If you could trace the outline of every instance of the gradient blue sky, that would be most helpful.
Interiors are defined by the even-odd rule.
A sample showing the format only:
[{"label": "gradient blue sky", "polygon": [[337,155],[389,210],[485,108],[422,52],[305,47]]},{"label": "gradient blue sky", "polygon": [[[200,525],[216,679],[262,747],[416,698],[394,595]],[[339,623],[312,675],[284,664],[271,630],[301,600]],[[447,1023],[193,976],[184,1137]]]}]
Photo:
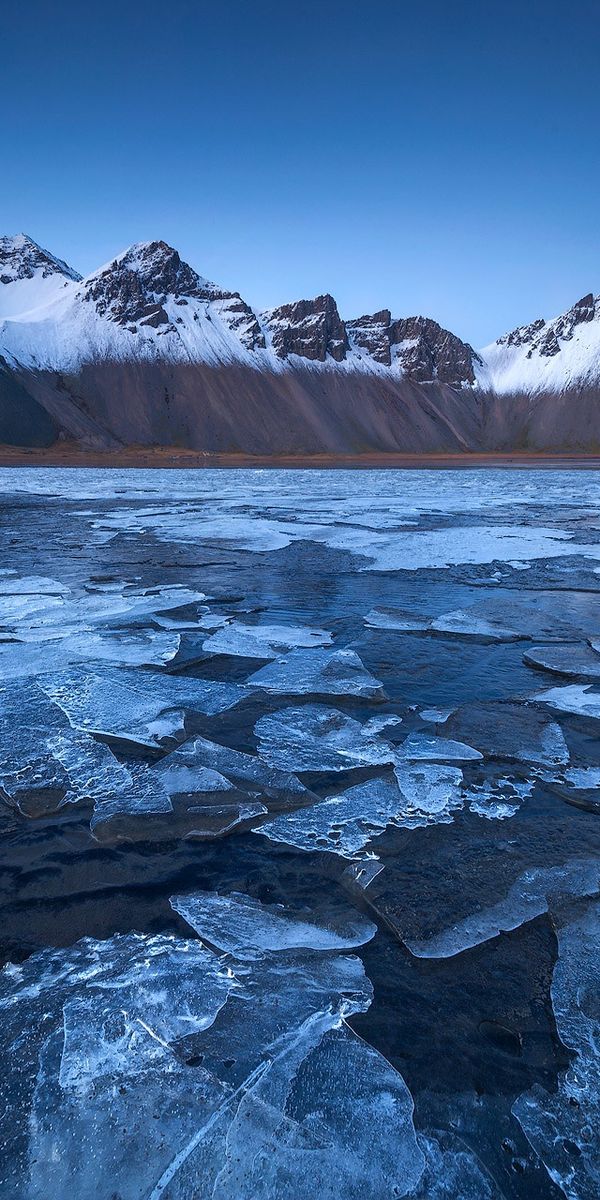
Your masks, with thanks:
[{"label": "gradient blue sky", "polygon": [[0,232],[25,231],[86,274],[133,241],[163,237],[199,270],[261,307],[330,290],[347,318],[387,305],[399,316],[425,312],[478,346],[519,323],[560,312],[589,290],[600,291],[600,3],[596,0],[567,4],[546,0],[388,2],[240,0],[78,3],[4,0],[2,23]]}]

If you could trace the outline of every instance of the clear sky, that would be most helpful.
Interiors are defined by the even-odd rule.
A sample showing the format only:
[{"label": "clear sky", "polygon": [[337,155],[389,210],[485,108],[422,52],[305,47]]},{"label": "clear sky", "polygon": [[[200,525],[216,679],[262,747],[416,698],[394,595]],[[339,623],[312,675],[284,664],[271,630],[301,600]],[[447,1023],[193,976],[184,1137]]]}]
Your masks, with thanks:
[{"label": "clear sky", "polygon": [[85,274],[134,241],[165,238],[201,273],[237,290],[259,308],[330,290],[347,318],[388,305],[396,315],[429,314],[478,347],[517,324],[562,311],[587,291],[600,292],[600,0],[565,4],[552,0],[409,0],[330,0],[160,0],[81,2],[5,0],[2,12],[0,232],[26,232]]}]

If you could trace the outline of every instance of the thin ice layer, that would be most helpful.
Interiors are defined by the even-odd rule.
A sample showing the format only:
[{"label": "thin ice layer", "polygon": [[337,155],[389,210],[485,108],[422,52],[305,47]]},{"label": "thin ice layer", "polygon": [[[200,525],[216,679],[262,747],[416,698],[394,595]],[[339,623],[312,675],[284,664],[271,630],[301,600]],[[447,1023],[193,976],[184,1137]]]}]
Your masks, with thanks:
[{"label": "thin ice layer", "polygon": [[335,651],[321,650],[300,650],[280,658],[260,669],[247,680],[248,686],[262,689],[271,693],[292,695],[296,694],[325,695],[350,695],[374,700],[384,699],[383,685],[365,667],[358,655],[349,648]]},{"label": "thin ice layer", "polygon": [[464,743],[424,733],[415,732],[409,735],[398,747],[398,760],[433,762],[463,763],[481,760],[483,756],[479,751]]},{"label": "thin ice layer", "polygon": [[204,641],[203,649],[211,653],[269,660],[295,648],[311,648],[330,645],[332,641],[331,635],[328,631],[316,628],[279,625],[250,625],[237,621],[233,621]]},{"label": "thin ice layer", "polygon": [[297,777],[288,771],[269,766],[259,758],[197,736],[185,742],[163,760],[161,766],[166,770],[169,766],[184,767],[190,770],[206,767],[219,772],[255,799],[260,799],[272,812],[306,803],[314,796]]},{"label": "thin ice layer", "polygon": [[290,707],[261,717],[255,727],[260,756],[273,767],[294,771],[340,771],[362,766],[393,763],[395,754],[394,748],[364,727],[360,722],[333,708],[318,704],[298,707]]},{"label": "thin ice layer", "polygon": [[572,684],[554,688],[536,694],[533,698],[537,703],[541,703],[561,713],[570,714],[596,721],[600,720],[600,692],[593,691],[590,684]]},{"label": "thin ice layer", "polygon": [[581,917],[557,931],[558,943],[558,959],[554,969],[551,994],[557,1029],[563,1044],[575,1055],[572,1064],[560,1078],[557,1091],[549,1093],[537,1085],[516,1100],[512,1110],[532,1147],[541,1159],[554,1183],[561,1188],[568,1200],[596,1200],[600,1192],[600,1156],[598,1140],[600,1125],[600,1058],[598,1052],[598,1033],[600,982],[600,904],[596,899]]},{"label": "thin ice layer", "polygon": [[131,786],[131,776],[125,767],[118,762],[107,747],[99,744],[85,732],[73,729],[63,711],[47,697],[33,681],[15,680],[0,689],[0,787],[6,799],[26,816],[39,816],[68,804],[118,793]]},{"label": "thin ice layer", "polygon": [[443,929],[425,940],[403,935],[403,940],[413,954],[420,958],[448,958],[489,940],[504,932],[509,932],[559,905],[562,897],[594,895],[600,889],[600,864],[592,858],[572,859],[563,865],[550,868],[534,868],[524,872],[510,889],[505,898],[487,908],[471,914],[453,926]]},{"label": "thin ice layer", "polygon": [[525,704],[502,701],[482,701],[463,705],[450,715],[443,728],[444,735],[464,741],[478,750],[485,756],[494,759],[529,763],[541,766],[553,767],[565,765],[569,759],[569,752],[560,726],[541,712]]},{"label": "thin ice layer", "polygon": [[184,716],[186,711],[212,715],[234,706],[245,693],[239,685],[125,669],[109,669],[94,674],[81,668],[41,678],[40,684],[46,694],[64,711],[72,725],[105,738],[153,747],[168,738],[181,738],[184,734]]},{"label": "thin ice layer", "polygon": [[452,813],[461,806],[460,790],[461,772],[455,768],[430,764],[396,767],[395,776],[372,780],[358,785],[309,807],[279,817],[260,826],[256,831],[272,840],[296,847],[304,851],[327,850],[349,859],[373,850],[370,843],[391,824],[412,828],[452,820]]},{"label": "thin ice layer", "polygon": [[524,662],[529,665],[552,673],[569,677],[581,677],[596,681],[600,679],[600,656],[591,646],[566,644],[568,645],[551,645],[533,648],[523,655]]},{"label": "thin ice layer", "polygon": [[33,676],[46,672],[57,672],[79,661],[89,663],[106,662],[120,666],[166,666],[177,654],[181,640],[177,633],[153,630],[123,630],[119,629],[71,634],[62,638],[38,641],[0,643],[0,676],[5,679]]},{"label": "thin ice layer", "polygon": [[330,905],[327,911],[320,913],[318,922],[309,912],[292,912],[281,905],[263,904],[242,892],[223,895],[196,892],[191,895],[171,897],[171,905],[205,942],[244,961],[252,960],[268,952],[306,949],[318,951],[341,951],[364,944],[372,938],[377,930],[375,925],[346,907]]}]

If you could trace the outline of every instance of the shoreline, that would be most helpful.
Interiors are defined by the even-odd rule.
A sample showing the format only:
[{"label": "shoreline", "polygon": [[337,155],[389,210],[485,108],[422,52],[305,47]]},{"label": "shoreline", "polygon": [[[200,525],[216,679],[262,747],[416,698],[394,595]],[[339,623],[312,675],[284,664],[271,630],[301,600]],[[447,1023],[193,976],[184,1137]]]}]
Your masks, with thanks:
[{"label": "shoreline", "polygon": [[217,468],[302,469],[480,469],[500,468],[517,469],[600,469],[600,453],[534,453],[522,451],[513,452],[412,454],[398,453],[374,453],[339,455],[324,454],[306,455],[252,455],[241,453],[218,453],[168,448],[148,448],[138,447],[112,451],[81,450],[71,447],[44,449],[0,446],[0,467],[37,467],[197,469]]}]

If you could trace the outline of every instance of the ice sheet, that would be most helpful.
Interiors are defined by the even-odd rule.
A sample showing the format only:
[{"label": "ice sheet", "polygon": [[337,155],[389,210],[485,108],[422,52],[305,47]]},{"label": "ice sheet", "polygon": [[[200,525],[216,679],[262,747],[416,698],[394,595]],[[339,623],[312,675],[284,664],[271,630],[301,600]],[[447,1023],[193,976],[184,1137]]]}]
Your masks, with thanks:
[{"label": "ice sheet", "polygon": [[331,635],[328,631],[314,628],[268,624],[262,625],[250,625],[237,621],[233,621],[205,640],[203,646],[204,650],[213,654],[221,654],[268,660],[277,658],[281,654],[298,647],[311,648],[330,645],[332,641]]},{"label": "ice sheet", "polygon": [[395,756],[394,748],[362,726],[360,722],[333,708],[317,704],[309,704],[299,707],[290,707],[261,717],[255,727],[260,756],[271,766],[290,771],[339,771],[361,766],[392,763]]},{"label": "ice sheet", "polygon": [[365,667],[358,655],[349,648],[335,651],[321,650],[299,650],[263,667],[247,680],[247,685],[277,694],[307,694],[315,696],[330,695],[350,695],[378,701],[385,698],[382,685]]}]

